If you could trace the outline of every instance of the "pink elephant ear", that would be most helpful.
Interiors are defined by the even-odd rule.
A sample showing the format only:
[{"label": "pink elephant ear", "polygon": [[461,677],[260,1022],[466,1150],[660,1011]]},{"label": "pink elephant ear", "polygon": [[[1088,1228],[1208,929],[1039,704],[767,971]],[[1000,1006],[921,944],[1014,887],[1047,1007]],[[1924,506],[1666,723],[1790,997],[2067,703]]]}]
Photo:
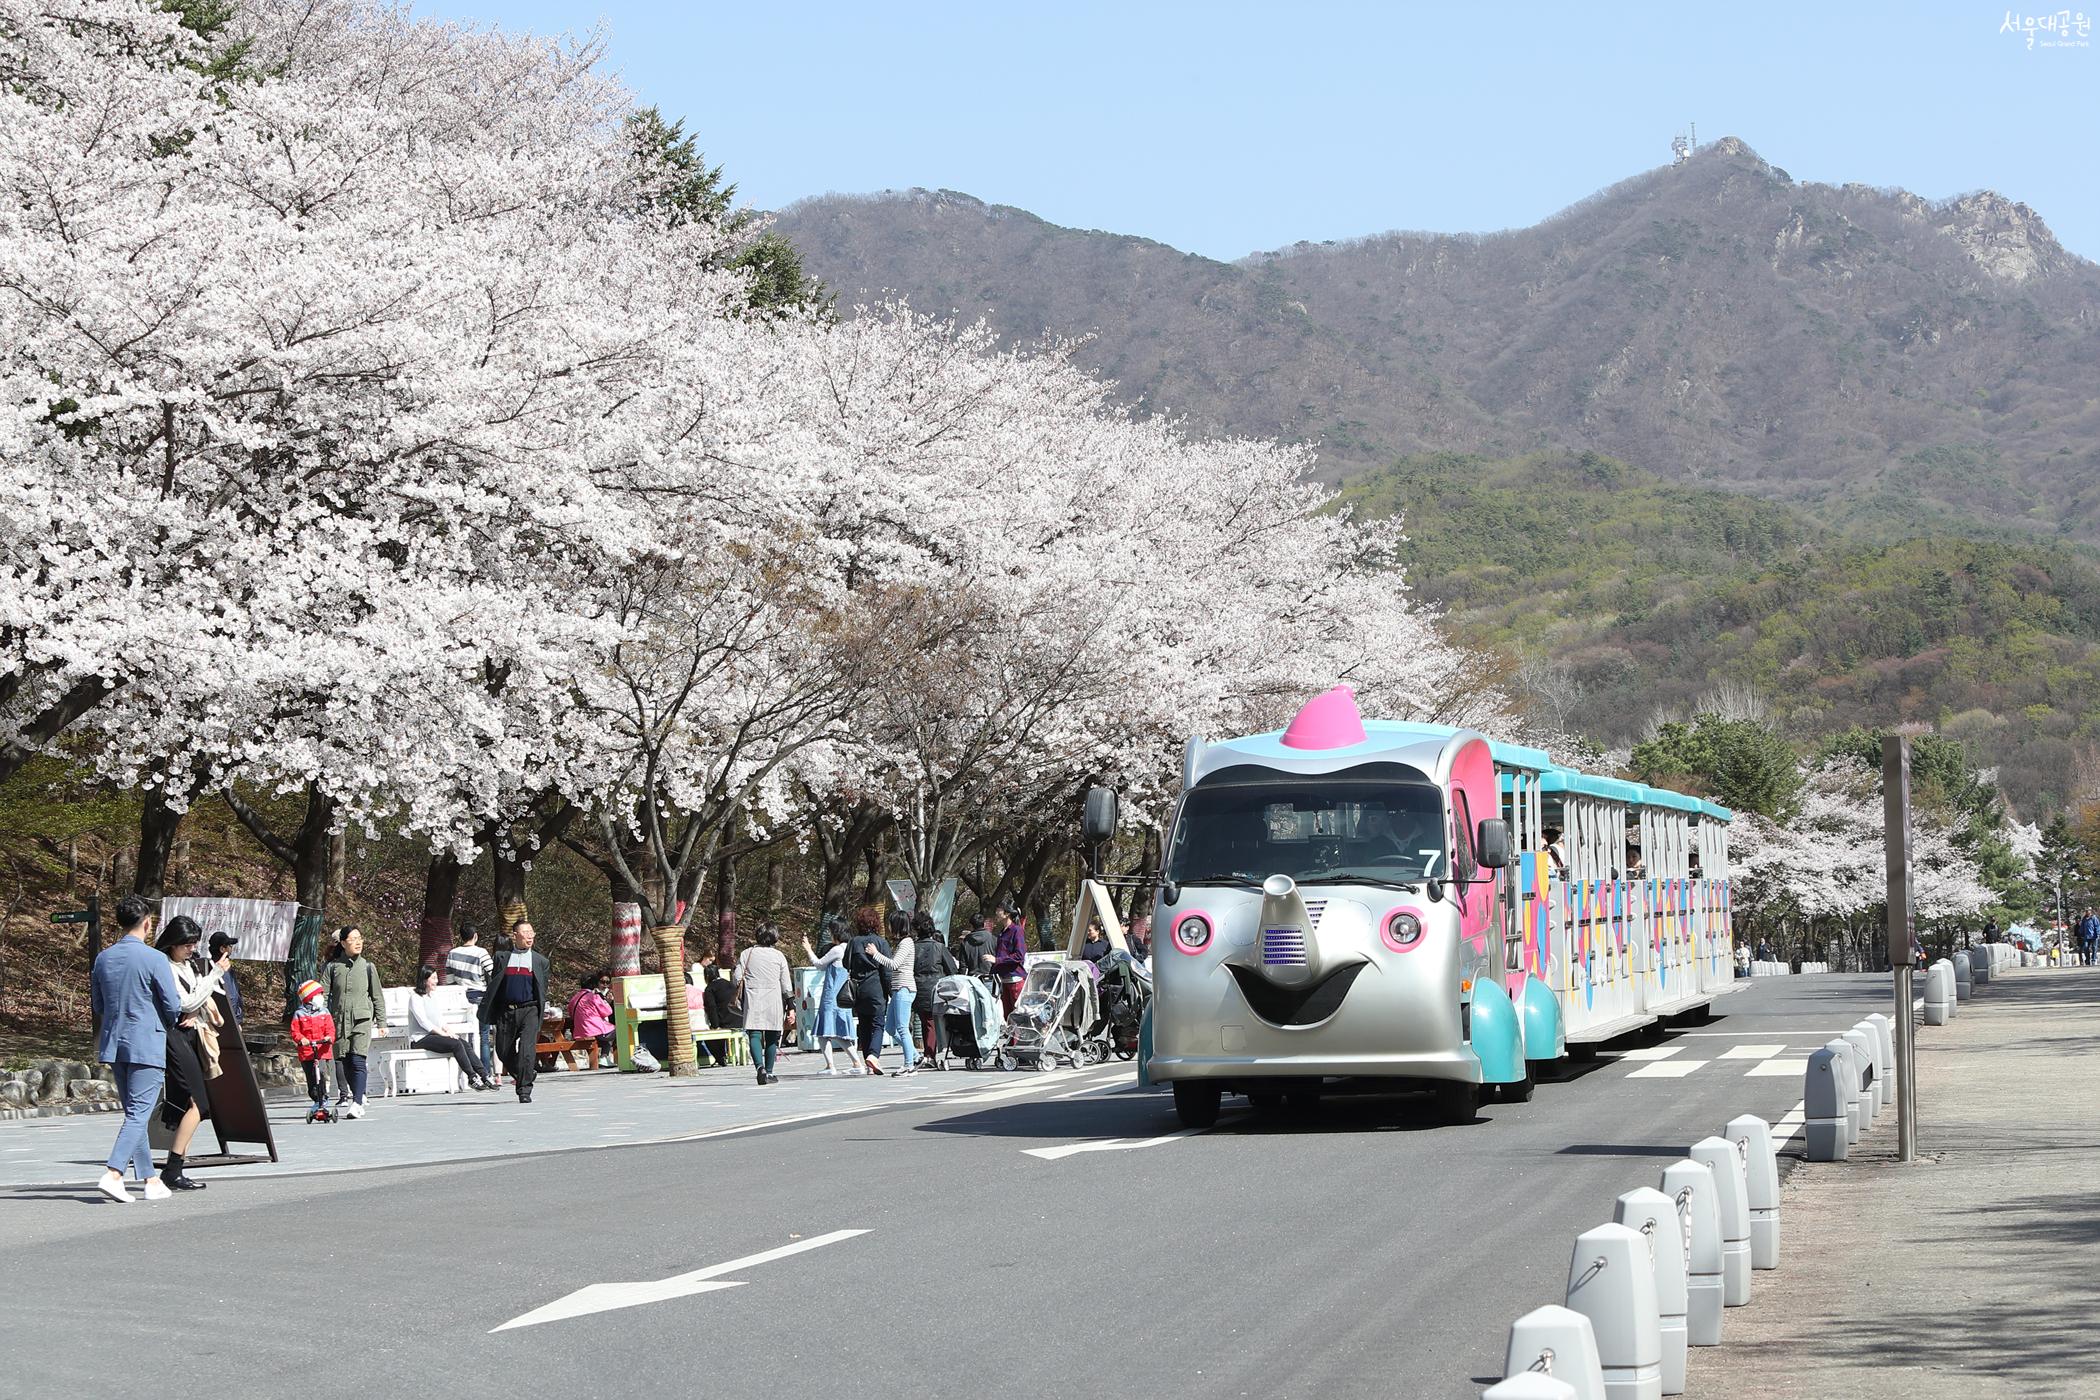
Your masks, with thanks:
[{"label": "pink elephant ear", "polygon": [[1284,747],[1309,750],[1324,750],[1351,746],[1367,742],[1367,736],[1354,696],[1353,688],[1347,685],[1338,685],[1311,699],[1294,717],[1280,741]]}]

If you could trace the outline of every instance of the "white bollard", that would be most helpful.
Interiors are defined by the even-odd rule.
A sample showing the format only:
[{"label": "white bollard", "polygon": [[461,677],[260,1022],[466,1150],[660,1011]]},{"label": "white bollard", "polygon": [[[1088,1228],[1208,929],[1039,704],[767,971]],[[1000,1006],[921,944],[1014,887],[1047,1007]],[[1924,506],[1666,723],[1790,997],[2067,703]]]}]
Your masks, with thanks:
[{"label": "white bollard", "polygon": [[1982,945],[1969,950],[1971,981],[1974,986],[1978,988],[1988,984],[1995,969],[1994,945]]},{"label": "white bollard", "polygon": [[1638,1230],[1647,1238],[1654,1262],[1661,1345],[1661,1394],[1678,1395],[1685,1393],[1687,1369],[1687,1280],[1684,1231],[1677,1209],[1671,1199],[1653,1188],[1639,1188],[1616,1197],[1613,1221]]},{"label": "white bollard", "polygon": [[1577,1391],[1564,1381],[1536,1372],[1526,1372],[1498,1382],[1483,1393],[1482,1400],[1579,1400]]},{"label": "white bollard", "polygon": [[1850,1098],[1848,1081],[1851,1065],[1849,1048],[1836,1041],[1811,1054],[1804,1077],[1804,1132],[1808,1161],[1845,1161],[1849,1154],[1846,1105]]},{"label": "white bollard", "polygon": [[1562,1306],[1548,1305],[1529,1312],[1512,1324],[1504,1368],[1505,1378],[1513,1379],[1532,1373],[1548,1376],[1568,1386],[1578,1400],[1605,1400],[1606,1392],[1592,1323],[1585,1314]]},{"label": "white bollard", "polygon": [[1603,1224],[1581,1234],[1575,1242],[1568,1276],[1567,1307],[1588,1316],[1594,1329],[1607,1400],[1660,1400],[1662,1349],[1652,1250],[1645,1235],[1622,1224]]},{"label": "white bollard", "polygon": [[1945,965],[1948,988],[1949,1020],[1959,1015],[1960,989],[1955,964],[1952,958],[1944,958],[1939,961]]},{"label": "white bollard", "polygon": [[1862,1132],[1871,1127],[1880,1109],[1880,1099],[1875,1084],[1876,1047],[1873,1032],[1862,1025],[1857,1025],[1842,1036],[1852,1047],[1859,1069],[1861,1082],[1859,1091],[1860,1119]]},{"label": "white bollard", "polygon": [[1844,1093],[1842,1111],[1846,1121],[1846,1139],[1848,1146],[1858,1144],[1863,1128],[1863,1110],[1861,1105],[1863,1064],[1855,1048],[1848,1039],[1838,1038],[1827,1043],[1826,1048],[1832,1050],[1843,1061],[1844,1071],[1842,1082]]},{"label": "white bollard", "polygon": [[1724,1303],[1729,1307],[1742,1306],[1750,1303],[1752,1282],[1749,1214],[1746,1172],[1733,1144],[1724,1138],[1716,1136],[1699,1140],[1689,1150],[1687,1156],[1708,1166],[1715,1176],[1716,1204],[1723,1244]]},{"label": "white bollard", "polygon": [[1724,1130],[1725,1136],[1734,1143],[1744,1164],[1750,1217],[1751,1262],[1754,1270],[1770,1270],[1778,1268],[1780,1245],[1780,1199],[1776,1159],[1768,1122],[1754,1115],[1743,1115],[1729,1121]]},{"label": "white bollard", "polygon": [[1974,984],[1974,964],[1967,951],[1955,953],[1951,960],[1956,987],[1956,1003],[1972,999]]},{"label": "white bollard", "polygon": [[1943,1026],[1952,1018],[1954,994],[1951,971],[1943,963],[1935,962],[1926,970],[1923,1013],[1924,1024],[1931,1026]]},{"label": "white bollard", "polygon": [[1887,1014],[1876,1012],[1868,1015],[1865,1020],[1876,1036],[1876,1079],[1884,1109],[1895,1102],[1896,1088],[1894,1073],[1894,1022]]},{"label": "white bollard", "polygon": [[1687,1337],[1691,1346],[1715,1346],[1722,1341],[1725,1283],[1718,1196],[1713,1171],[1700,1162],[1688,1158],[1669,1165],[1662,1173],[1660,1190],[1676,1205],[1686,1241],[1687,1273]]}]

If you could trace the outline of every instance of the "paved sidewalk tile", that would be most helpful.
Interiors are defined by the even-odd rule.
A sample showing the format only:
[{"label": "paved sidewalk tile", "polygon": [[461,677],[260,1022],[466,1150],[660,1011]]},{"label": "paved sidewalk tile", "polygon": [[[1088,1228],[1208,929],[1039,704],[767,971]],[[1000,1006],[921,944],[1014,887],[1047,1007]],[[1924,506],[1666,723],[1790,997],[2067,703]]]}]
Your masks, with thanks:
[{"label": "paved sidewalk tile", "polygon": [[1919,1161],[1895,1162],[1895,1113],[1890,1109],[1844,1163],[1806,1163],[1788,1175],[1783,1194],[1781,1268],[1756,1274],[1751,1306],[1728,1310],[1722,1347],[1692,1352],[1688,1392],[1705,1400],[1768,1400],[1772,1397],[1885,1400],[1957,1395],[1962,1400],[2100,1397],[2100,1357],[2090,1319],[2100,1241],[2100,971],[2038,968],[2002,972],[1945,1027],[1918,1027]]}]

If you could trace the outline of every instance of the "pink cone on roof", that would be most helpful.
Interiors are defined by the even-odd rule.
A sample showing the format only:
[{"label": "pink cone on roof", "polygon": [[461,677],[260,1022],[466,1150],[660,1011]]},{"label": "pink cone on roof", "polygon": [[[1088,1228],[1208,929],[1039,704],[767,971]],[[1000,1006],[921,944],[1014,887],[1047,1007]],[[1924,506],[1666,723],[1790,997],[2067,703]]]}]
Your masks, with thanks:
[{"label": "pink cone on roof", "polygon": [[1280,741],[1283,746],[1297,749],[1322,750],[1352,746],[1366,742],[1367,736],[1354,696],[1353,687],[1338,684],[1307,702],[1289,724]]}]

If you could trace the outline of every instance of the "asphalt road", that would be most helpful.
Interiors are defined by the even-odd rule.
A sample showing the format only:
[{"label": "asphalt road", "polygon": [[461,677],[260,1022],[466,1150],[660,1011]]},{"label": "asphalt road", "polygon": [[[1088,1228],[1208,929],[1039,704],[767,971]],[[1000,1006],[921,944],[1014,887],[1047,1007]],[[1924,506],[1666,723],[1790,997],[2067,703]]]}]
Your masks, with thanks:
[{"label": "asphalt road", "polygon": [[[158,1206],[113,1206],[50,1187],[0,1191],[0,1394],[30,1396],[389,1397],[895,1396],[1471,1397],[1499,1371],[1509,1320],[1562,1295],[1573,1236],[1610,1218],[1611,1202],[1740,1112],[1779,1119],[1801,1099],[1800,1058],[1888,998],[1886,977],[1765,979],[1717,1004],[1721,1017],[1578,1067],[1524,1105],[1489,1105],[1471,1126],[1429,1127],[1426,1101],[1336,1101],[1310,1117],[1263,1120],[1233,1109],[1212,1133],[1181,1134],[1166,1094],[1136,1090],[1125,1066],[1052,1076],[986,1075],[971,1095],[669,1144],[507,1158],[502,1162],[219,1181],[212,1190]],[[578,1291],[688,1276],[664,1289]],[[1725,1350],[1694,1354],[1693,1370],[1727,1363]]]}]

